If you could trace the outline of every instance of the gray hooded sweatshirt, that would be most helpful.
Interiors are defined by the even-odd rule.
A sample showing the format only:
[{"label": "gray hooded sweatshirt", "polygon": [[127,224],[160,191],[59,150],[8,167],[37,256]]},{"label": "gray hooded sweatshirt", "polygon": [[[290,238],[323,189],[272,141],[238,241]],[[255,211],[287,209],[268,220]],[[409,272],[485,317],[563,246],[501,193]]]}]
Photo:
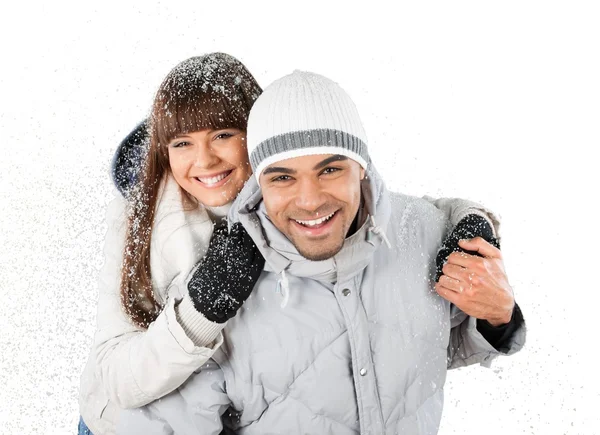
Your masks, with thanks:
[{"label": "gray hooded sweatshirt", "polygon": [[[180,435],[234,433],[246,435],[283,434],[361,434],[366,435],[399,434],[421,435],[437,433],[442,413],[444,385],[448,369],[478,363],[486,364],[499,354],[476,329],[476,322],[434,292],[435,255],[450,226],[444,213],[423,199],[388,192],[376,172],[371,170],[362,185],[361,227],[346,240],[340,252],[328,260],[315,262],[303,258],[291,243],[267,218],[260,190],[253,176],[233,206],[230,218],[241,221],[265,257],[267,264],[250,297],[224,330],[224,343],[209,362],[176,391],[143,408],[123,412],[118,428],[120,434],[175,434]],[[525,339],[525,329],[522,325],[503,348],[510,355],[521,348]]]}]

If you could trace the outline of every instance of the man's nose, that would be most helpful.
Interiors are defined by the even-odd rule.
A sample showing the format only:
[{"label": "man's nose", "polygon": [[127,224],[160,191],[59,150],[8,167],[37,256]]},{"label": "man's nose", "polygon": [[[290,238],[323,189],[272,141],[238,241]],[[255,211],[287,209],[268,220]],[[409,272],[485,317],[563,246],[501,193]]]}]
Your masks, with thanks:
[{"label": "man's nose", "polygon": [[320,207],[326,203],[327,199],[322,187],[318,179],[304,179],[299,182],[297,188],[295,202],[296,206],[301,209],[312,212],[317,211]]}]

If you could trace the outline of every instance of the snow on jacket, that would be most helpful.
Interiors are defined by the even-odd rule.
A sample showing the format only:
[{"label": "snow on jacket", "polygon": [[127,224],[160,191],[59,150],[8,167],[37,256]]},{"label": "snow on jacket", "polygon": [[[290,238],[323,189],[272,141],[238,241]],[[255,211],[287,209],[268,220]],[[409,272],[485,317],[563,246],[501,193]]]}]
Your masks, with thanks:
[{"label": "snow on jacket", "polygon": [[[364,205],[361,211],[366,218],[361,228],[346,240],[341,251],[331,259],[315,262],[305,260],[267,218],[259,190],[254,179],[250,180],[234,205],[230,215],[242,222],[265,256],[267,264],[251,296],[225,329],[223,345],[206,365],[177,391],[143,408],[124,412],[120,418],[118,434],[154,434],[220,434],[223,424],[239,434],[334,434],[339,435],[434,434],[438,431],[443,405],[443,388],[448,368],[488,362],[499,354],[476,329],[476,319],[467,316],[433,291],[434,262],[437,251],[450,226],[444,213],[425,200],[388,192],[374,170],[363,184]],[[526,331],[523,325],[509,338],[507,355],[522,348]]]},{"label": "snow on jacket", "polygon": [[[172,177],[168,176],[162,186],[156,211],[151,242],[151,260],[152,282],[155,296],[164,309],[146,331],[132,324],[121,305],[120,288],[121,272],[126,232],[126,200],[120,195],[109,204],[107,211],[108,228],[104,248],[104,263],[100,272],[97,317],[97,328],[92,349],[81,379],[79,403],[81,416],[94,435],[114,434],[116,418],[121,408],[138,407],[161,397],[180,386],[189,376],[209,359],[222,342],[221,325],[209,321],[195,310],[186,290],[185,283],[194,266],[206,252],[213,228],[213,223],[206,209],[202,206],[190,211],[183,211],[179,187]],[[229,206],[212,210],[211,214],[226,215]]]}]

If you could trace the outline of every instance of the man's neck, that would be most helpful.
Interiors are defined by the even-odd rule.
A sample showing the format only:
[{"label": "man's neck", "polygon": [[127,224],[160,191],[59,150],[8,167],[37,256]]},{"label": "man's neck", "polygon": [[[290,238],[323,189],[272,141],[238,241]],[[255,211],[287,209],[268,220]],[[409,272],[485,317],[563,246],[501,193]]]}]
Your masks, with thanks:
[{"label": "man's neck", "polygon": [[360,229],[366,220],[367,216],[362,199],[361,198],[361,203],[354,218],[347,234],[346,233],[346,238],[350,237]]}]

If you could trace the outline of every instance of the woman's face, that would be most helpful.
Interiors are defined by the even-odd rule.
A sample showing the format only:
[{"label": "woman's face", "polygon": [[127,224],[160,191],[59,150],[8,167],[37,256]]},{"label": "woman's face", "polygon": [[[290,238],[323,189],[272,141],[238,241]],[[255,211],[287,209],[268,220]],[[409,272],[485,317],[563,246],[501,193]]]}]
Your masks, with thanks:
[{"label": "woman's face", "polygon": [[232,201],[239,193],[252,172],[248,157],[245,131],[233,128],[216,130],[207,129],[178,136],[168,144],[170,167],[174,178],[181,187],[203,204],[210,207],[222,206]]}]

